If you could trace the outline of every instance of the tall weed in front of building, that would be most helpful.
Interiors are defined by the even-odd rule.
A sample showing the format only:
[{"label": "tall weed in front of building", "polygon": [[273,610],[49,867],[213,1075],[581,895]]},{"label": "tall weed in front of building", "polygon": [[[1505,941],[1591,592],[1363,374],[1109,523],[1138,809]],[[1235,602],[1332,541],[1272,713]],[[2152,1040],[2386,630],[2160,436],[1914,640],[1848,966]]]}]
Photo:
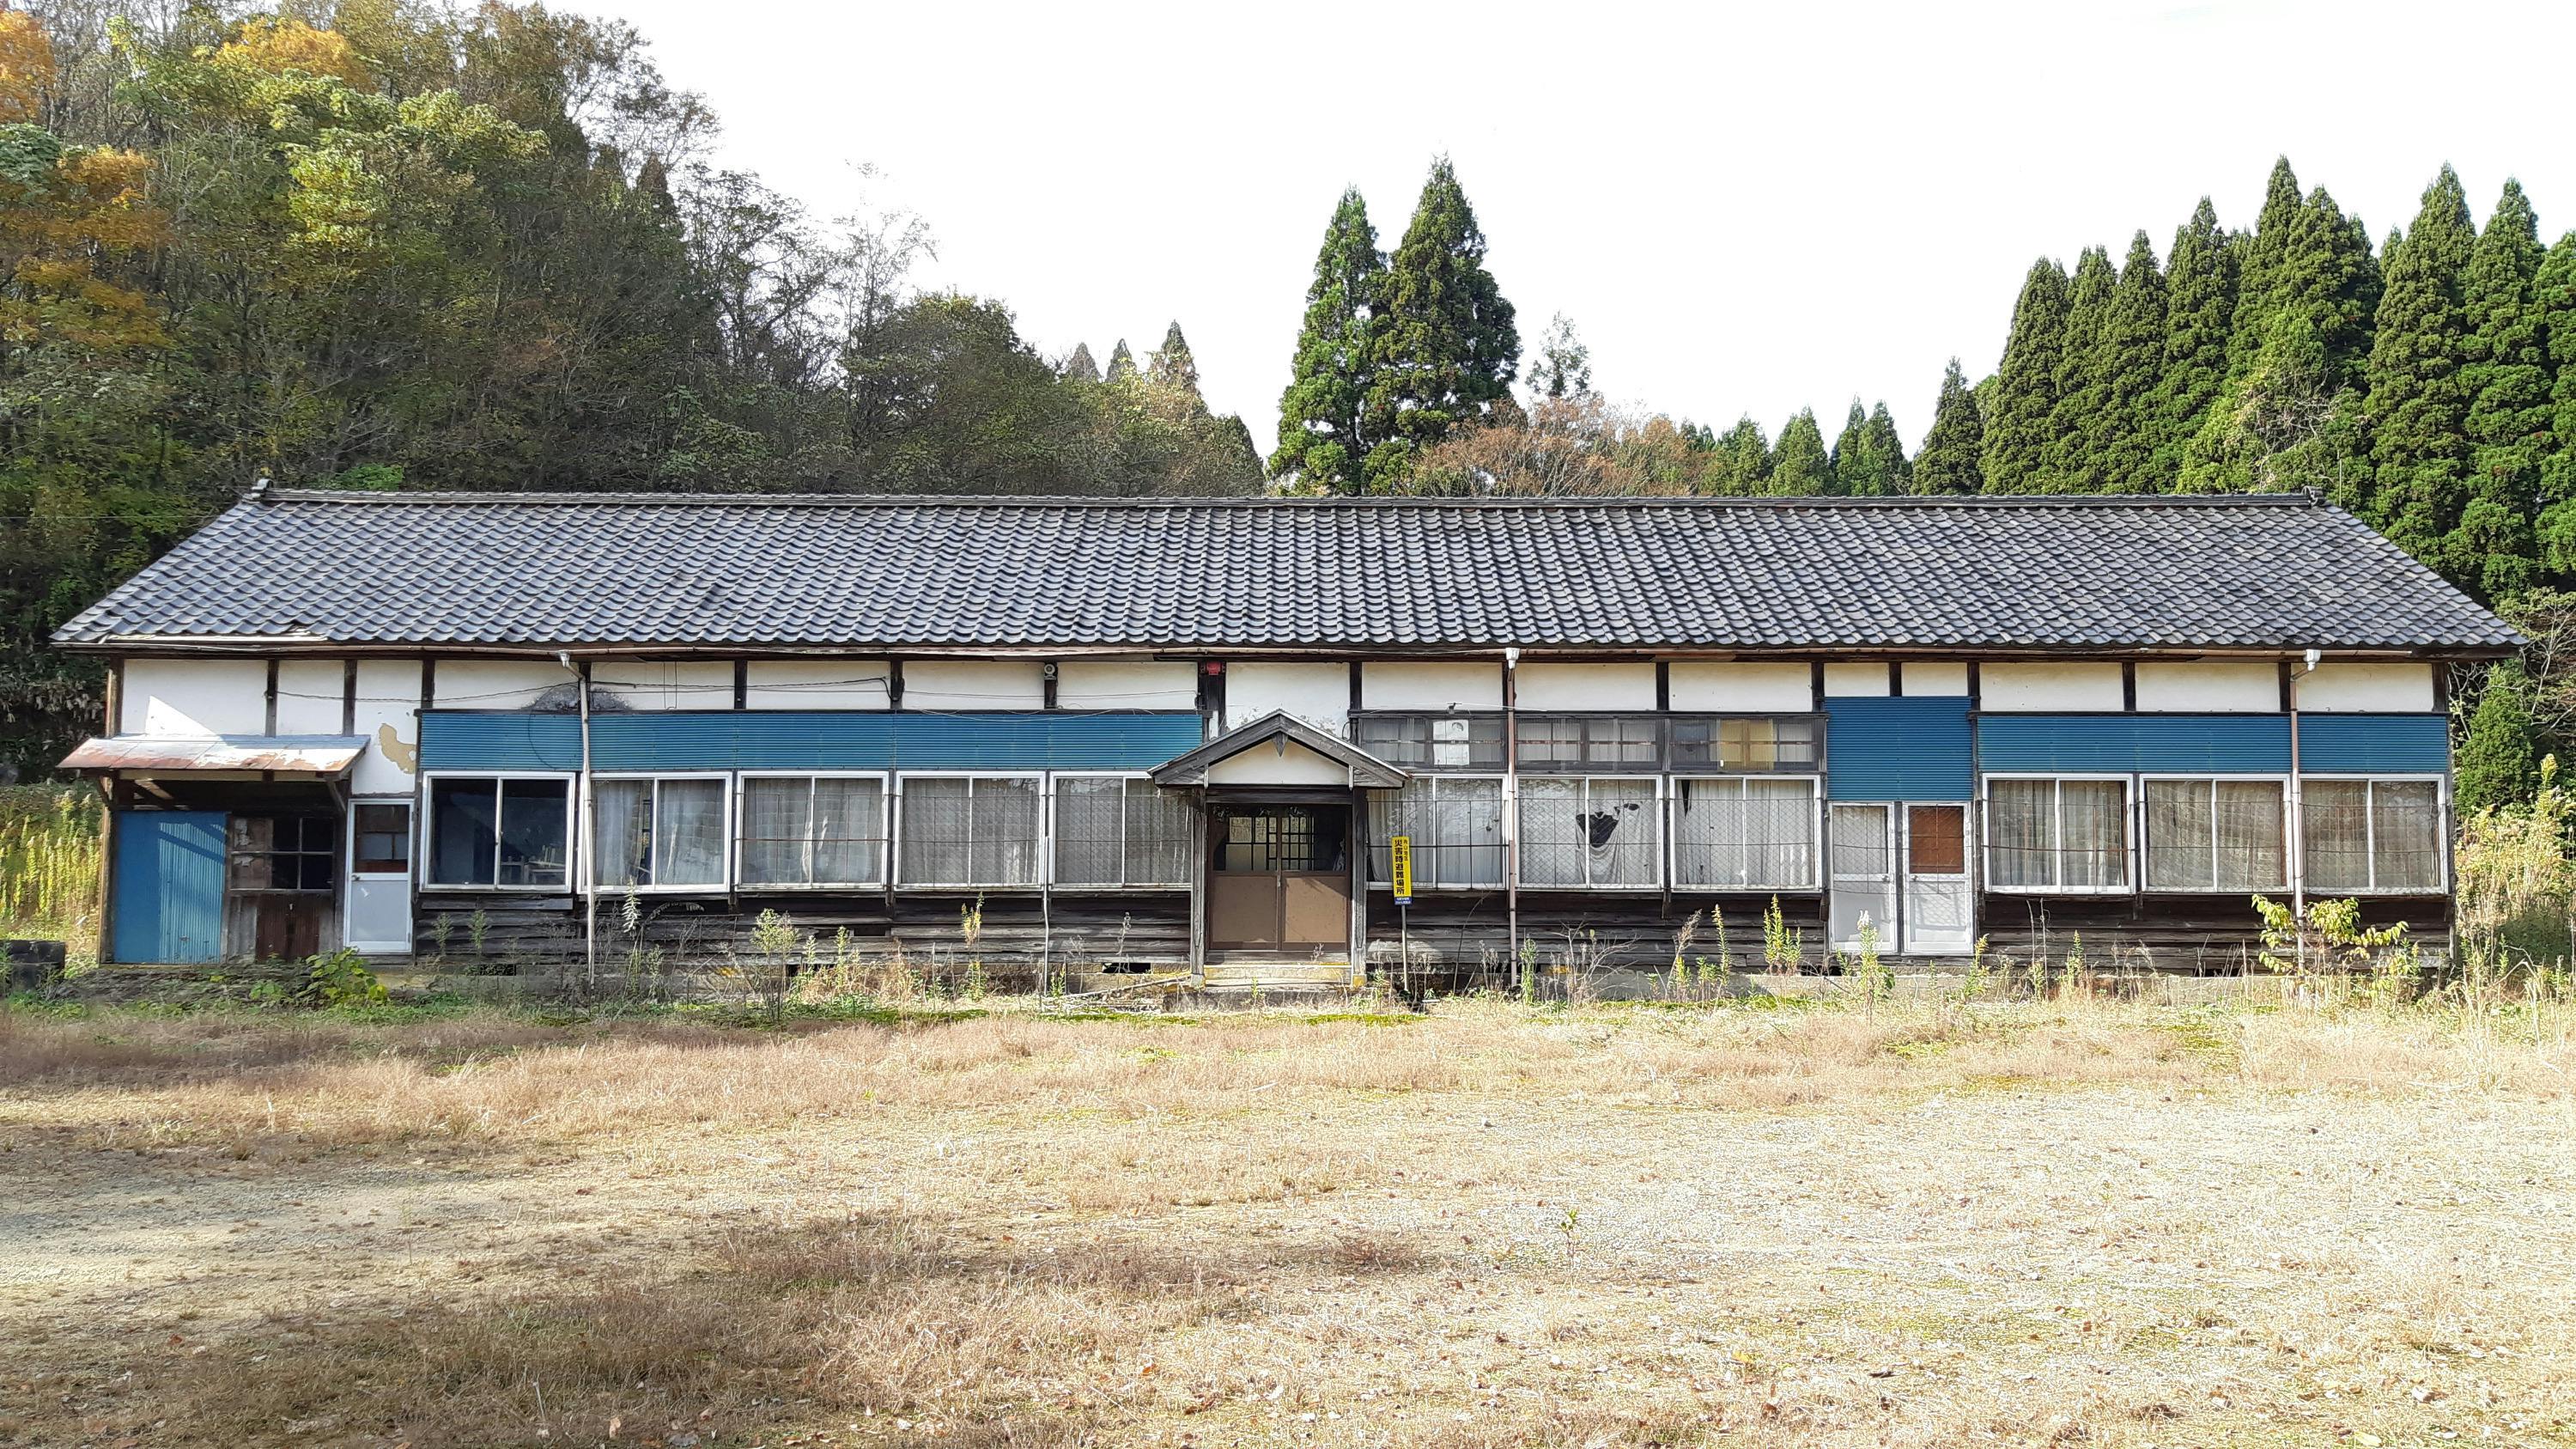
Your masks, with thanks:
[{"label": "tall weed in front of building", "polygon": [[95,958],[99,931],[102,848],[100,803],[94,794],[83,790],[44,786],[0,787],[0,935],[64,941],[75,961]]}]

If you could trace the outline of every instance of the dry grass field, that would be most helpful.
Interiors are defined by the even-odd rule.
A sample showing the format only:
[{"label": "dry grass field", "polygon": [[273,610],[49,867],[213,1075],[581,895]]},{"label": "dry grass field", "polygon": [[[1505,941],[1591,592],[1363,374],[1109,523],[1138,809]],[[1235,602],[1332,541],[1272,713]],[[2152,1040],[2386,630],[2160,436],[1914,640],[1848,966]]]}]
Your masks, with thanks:
[{"label": "dry grass field", "polygon": [[0,1015],[0,1445],[1481,1445],[1794,1444],[2377,1445],[2576,1444],[2576,1060],[2566,1023],[2522,1009],[2387,1014],[2152,1008],[2081,1002],[1846,1010],[1442,1004],[1428,1017],[1051,1018],[1035,1012],[773,1028],[502,1013]]}]

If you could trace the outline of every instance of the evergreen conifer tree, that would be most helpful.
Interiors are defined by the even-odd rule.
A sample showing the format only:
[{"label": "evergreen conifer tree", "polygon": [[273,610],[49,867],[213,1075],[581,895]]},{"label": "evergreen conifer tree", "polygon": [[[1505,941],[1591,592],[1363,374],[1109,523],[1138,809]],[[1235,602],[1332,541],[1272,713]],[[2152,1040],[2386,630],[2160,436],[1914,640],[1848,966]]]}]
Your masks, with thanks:
[{"label": "evergreen conifer tree", "polygon": [[2253,231],[2244,238],[2238,299],[2230,329],[2227,375],[2231,380],[2249,371],[2266,338],[2268,320],[2278,301],[2277,291],[2286,258],[2305,209],[2297,178],[2286,156],[2277,158],[2267,183],[2265,200]]},{"label": "evergreen conifer tree", "polygon": [[1121,338],[1115,344],[1104,374],[1104,380],[1111,385],[1135,381],[1139,375],[1133,356],[1125,339]]},{"label": "evergreen conifer tree", "polygon": [[1704,460],[1698,491],[1711,494],[1745,496],[1765,493],[1770,470],[1770,447],[1762,428],[1747,415],[1715,439]]},{"label": "evergreen conifer tree", "polygon": [[1868,415],[1856,395],[1849,404],[1845,422],[1829,453],[1829,491],[1838,494],[1875,493],[1877,481],[1864,437]]},{"label": "evergreen conifer tree", "polygon": [[1363,426],[1364,400],[1372,378],[1386,264],[1360,192],[1350,187],[1338,201],[1319,252],[1292,365],[1292,377],[1280,400],[1278,445],[1271,459],[1272,474],[1343,492],[1357,492],[1361,486],[1362,464],[1371,442]]},{"label": "evergreen conifer tree", "polygon": [[1195,404],[1199,412],[1207,411],[1200,389],[1200,377],[1194,358],[1175,319],[1169,326],[1161,347],[1149,355],[1148,376],[1150,383],[1174,396]]},{"label": "evergreen conifer tree", "polygon": [[1833,481],[1830,459],[1821,429],[1812,409],[1802,409],[1785,425],[1771,460],[1770,473],[1763,492],[1784,496],[1814,496],[1831,494]]},{"label": "evergreen conifer tree", "polygon": [[[1864,431],[1863,440],[1868,456],[1874,460],[1876,492],[1892,495],[1910,492],[1911,462],[1906,455],[1902,439],[1886,402],[1882,399],[1875,403]],[[1854,487],[1846,491],[1857,492],[1862,491]]]},{"label": "evergreen conifer tree", "polygon": [[2227,381],[2230,332],[2238,301],[2237,245],[2218,225],[2213,205],[2205,196],[2175,236],[2167,267],[2167,325],[2164,340],[2163,373],[2150,406],[2152,420],[2147,429],[2152,458],[2147,470],[2160,489],[2177,486],[2186,446]]},{"label": "evergreen conifer tree", "polygon": [[2561,581],[2576,577],[2576,231],[2569,231],[2549,250],[2535,277],[2533,306],[2552,382],[2548,406],[2549,428],[2538,473],[2538,544],[2544,571]]},{"label": "evergreen conifer tree", "polygon": [[2091,387],[2098,390],[2101,405],[2098,417],[2088,420],[2096,440],[2089,449],[2096,486],[2105,491],[2143,493],[2170,491],[2172,479],[2156,472],[2157,443],[2161,422],[2159,405],[2168,336],[2168,299],[2166,283],[2146,232],[2135,233],[2095,344]]},{"label": "evergreen conifer tree", "polygon": [[2416,220],[2385,261],[2385,285],[2368,362],[2366,410],[2371,428],[2372,519],[2393,542],[2457,582],[2468,583],[2476,571],[2474,561],[2453,558],[2447,550],[2449,536],[2458,523],[2466,495],[2468,390],[2463,375],[2467,337],[2463,281],[2476,236],[2458,177],[2446,164],[2425,192]]},{"label": "evergreen conifer tree", "polygon": [[1078,343],[1062,365],[1061,374],[1069,382],[1096,384],[1101,381],[1100,371],[1085,343]]},{"label": "evergreen conifer tree", "polygon": [[2473,246],[2463,288],[2468,332],[2464,380],[2470,399],[2466,425],[2471,451],[2467,501],[2446,550],[2466,566],[2474,559],[2476,590],[2493,601],[2516,593],[2537,581],[2539,566],[2534,535],[2540,472],[2550,432],[2550,370],[2533,289],[2544,252],[2538,241],[2536,219],[2517,181],[2508,180],[2491,219]]},{"label": "evergreen conifer tree", "polygon": [[2491,666],[2455,763],[2455,801],[2460,813],[2527,802],[2537,794],[2543,750],[2533,715],[2533,684],[2521,662],[2509,659]]},{"label": "evergreen conifer tree", "polygon": [[1970,494],[1982,491],[1983,425],[1977,398],[1968,385],[1957,357],[1948,361],[1938,399],[1934,421],[1911,465],[1911,491],[1924,494]]},{"label": "evergreen conifer tree", "polygon": [[1533,366],[1529,380],[1530,394],[1535,398],[1582,398],[1592,395],[1593,379],[1588,347],[1582,343],[1570,319],[1562,312],[1554,315],[1540,347],[1538,360]]},{"label": "evergreen conifer tree", "polygon": [[1384,289],[1384,322],[1374,341],[1375,372],[1365,393],[1363,426],[1377,436],[1363,469],[1369,487],[1399,486],[1416,451],[1436,443],[1455,427],[1481,419],[1490,406],[1507,398],[1522,350],[1513,310],[1484,264],[1487,243],[1447,157],[1435,160],[1403,239],[1389,260]]},{"label": "evergreen conifer tree", "polygon": [[2026,491],[2038,484],[2058,393],[2058,372],[2065,345],[2069,302],[2069,280],[2055,261],[2043,257],[2032,265],[2017,301],[2003,356],[1984,402],[1984,454],[1981,462],[1986,490],[1999,493]]},{"label": "evergreen conifer tree", "polygon": [[2066,324],[2054,379],[2055,393],[2041,455],[2041,472],[2030,491],[2050,493],[2102,492],[2099,452],[2106,430],[2103,420],[2108,401],[2107,380],[2100,371],[2101,343],[2118,277],[2102,247],[2088,247],[2081,253],[2071,282]]}]

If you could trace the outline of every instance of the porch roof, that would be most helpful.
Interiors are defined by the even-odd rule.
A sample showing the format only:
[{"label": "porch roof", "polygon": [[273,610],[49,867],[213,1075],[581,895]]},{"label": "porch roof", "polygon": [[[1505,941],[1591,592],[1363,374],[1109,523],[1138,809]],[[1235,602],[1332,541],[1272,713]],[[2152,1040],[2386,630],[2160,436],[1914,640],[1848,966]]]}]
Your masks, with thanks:
[{"label": "porch roof", "polygon": [[1203,786],[1210,783],[1210,772],[1219,764],[1267,744],[1282,755],[1293,744],[1345,770],[1353,787],[1397,789],[1411,779],[1408,772],[1284,711],[1274,710],[1153,768],[1148,774],[1155,784],[1167,787]]},{"label": "porch roof", "polygon": [[192,737],[121,735],[88,739],[60,762],[59,769],[77,772],[124,772],[142,775],[255,772],[327,778],[345,777],[366,745],[364,736],[267,736],[237,735]]}]

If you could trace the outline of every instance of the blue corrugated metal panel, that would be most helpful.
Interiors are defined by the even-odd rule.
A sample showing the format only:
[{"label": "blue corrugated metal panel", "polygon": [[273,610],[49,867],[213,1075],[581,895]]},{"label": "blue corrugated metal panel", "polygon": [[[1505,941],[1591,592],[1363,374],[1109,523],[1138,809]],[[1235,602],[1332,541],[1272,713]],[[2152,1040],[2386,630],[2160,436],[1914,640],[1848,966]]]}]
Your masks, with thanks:
[{"label": "blue corrugated metal panel", "polygon": [[1860,801],[1938,801],[1971,799],[1973,792],[1971,738],[1967,698],[1961,697],[1827,698],[1827,790],[1829,799]]},{"label": "blue corrugated metal panel", "polygon": [[2036,771],[2287,774],[2289,763],[2287,715],[2124,714],[2120,715],[1983,715],[1977,723],[1978,769],[1988,772],[2032,772]]},{"label": "blue corrugated metal panel", "polygon": [[[592,767],[602,771],[753,769],[1145,769],[1201,743],[1201,718],[1193,712],[1034,712],[922,713],[870,711],[748,711],[744,712],[645,712],[595,715],[592,722]],[[572,715],[507,712],[433,712],[423,719],[421,765],[428,769],[577,769],[580,762],[579,721]]]},{"label": "blue corrugated metal panel", "polygon": [[426,770],[577,770],[582,759],[577,715],[517,711],[433,711],[422,714],[419,764]]},{"label": "blue corrugated metal panel", "polygon": [[119,812],[116,829],[114,958],[119,962],[172,963],[212,961],[220,957],[228,816],[220,812]]},{"label": "blue corrugated metal panel", "polygon": [[2300,716],[2300,765],[2305,773],[2440,773],[2449,765],[2448,721],[2444,716],[2429,714],[2343,715],[2305,714]]}]

